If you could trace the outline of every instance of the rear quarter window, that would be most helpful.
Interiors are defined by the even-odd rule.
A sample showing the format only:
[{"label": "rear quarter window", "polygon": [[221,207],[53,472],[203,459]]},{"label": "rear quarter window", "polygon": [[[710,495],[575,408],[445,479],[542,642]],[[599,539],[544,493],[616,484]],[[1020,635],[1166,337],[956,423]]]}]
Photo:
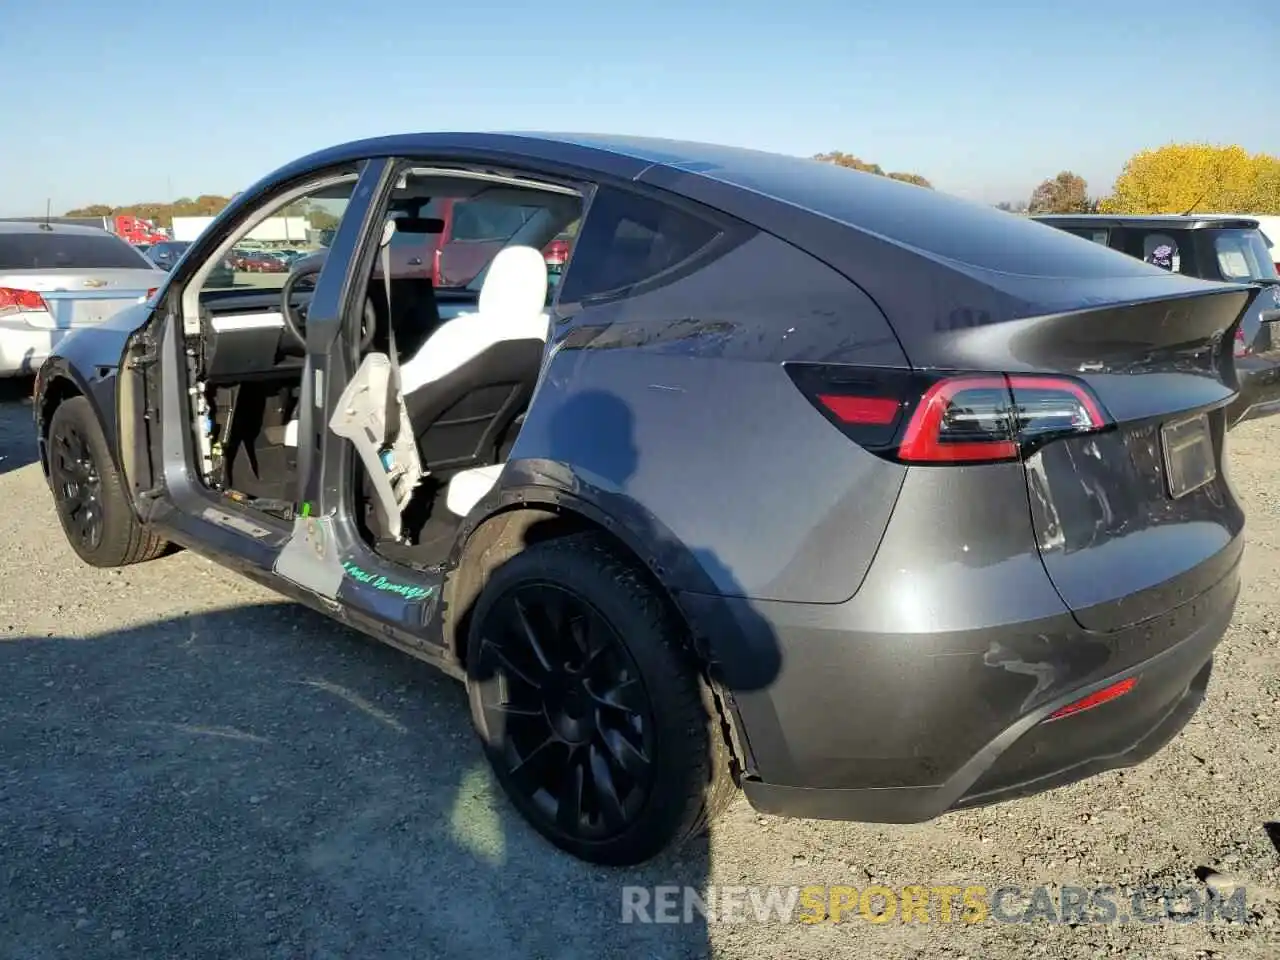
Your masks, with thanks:
[{"label": "rear quarter window", "polygon": [[579,233],[560,296],[561,302],[573,302],[585,298],[620,293],[683,263],[710,245],[723,232],[719,226],[661,202],[608,187],[598,190]]},{"label": "rear quarter window", "polygon": [[16,271],[50,269],[153,269],[152,264],[143,256],[122,240],[105,232],[99,235],[60,233],[55,231],[9,234],[0,234],[0,271]]}]

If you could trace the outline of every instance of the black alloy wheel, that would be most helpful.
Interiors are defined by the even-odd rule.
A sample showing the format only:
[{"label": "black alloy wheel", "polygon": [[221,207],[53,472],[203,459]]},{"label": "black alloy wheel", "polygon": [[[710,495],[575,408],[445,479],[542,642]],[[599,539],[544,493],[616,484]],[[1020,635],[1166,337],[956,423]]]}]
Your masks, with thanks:
[{"label": "black alloy wheel", "polygon": [[94,552],[101,547],[104,531],[102,489],[102,480],[88,441],[77,424],[62,420],[50,434],[49,451],[50,475],[56,502],[66,534],[78,551]]},{"label": "black alloy wheel", "polygon": [[611,624],[586,599],[564,585],[534,581],[514,588],[490,609],[481,627],[481,671],[497,680],[485,685],[480,695],[486,728],[500,737],[508,782],[523,794],[545,831],[566,842],[600,842],[623,832],[636,821],[651,791],[654,769],[652,708],[634,661]]},{"label": "black alloy wheel", "polygon": [[[472,720],[498,783],[525,820],[556,846],[591,863],[626,866],[642,863],[705,831],[736,794],[732,762],[714,697],[690,648],[686,626],[658,585],[604,534],[581,532],[524,545],[487,572],[479,598],[459,616],[467,626],[465,662]],[[459,576],[475,575],[462,567]]]},{"label": "black alloy wheel", "polygon": [[117,567],[157,558],[168,549],[169,544],[140,522],[129,499],[93,407],[84,396],[73,396],[59,403],[50,418],[44,446],[48,477],[60,523],[73,550],[85,562],[98,567]]}]

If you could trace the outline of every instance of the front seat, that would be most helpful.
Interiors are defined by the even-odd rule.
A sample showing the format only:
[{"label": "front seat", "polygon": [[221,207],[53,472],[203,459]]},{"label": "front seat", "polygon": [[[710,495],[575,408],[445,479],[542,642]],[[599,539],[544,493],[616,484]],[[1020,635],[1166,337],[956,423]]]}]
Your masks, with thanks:
[{"label": "front seat", "polygon": [[479,295],[478,312],[460,315],[442,324],[401,368],[401,387],[424,467],[430,472],[457,471],[495,463],[500,443],[529,402],[539,374],[550,322],[545,307],[548,285],[547,267],[541,251],[525,245],[501,249],[490,265]]}]

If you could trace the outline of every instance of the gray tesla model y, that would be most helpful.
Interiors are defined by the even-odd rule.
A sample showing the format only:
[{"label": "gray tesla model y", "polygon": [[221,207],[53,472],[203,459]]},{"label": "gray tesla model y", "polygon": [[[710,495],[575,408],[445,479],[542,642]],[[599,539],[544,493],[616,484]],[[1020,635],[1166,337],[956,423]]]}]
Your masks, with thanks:
[{"label": "gray tesla model y", "polygon": [[[204,552],[465,681],[483,748],[515,807],[552,842],[590,861],[636,863],[701,830],[739,786],[756,809],[793,816],[921,822],[956,807],[1007,799],[1144,759],[1177,733],[1199,704],[1237,596],[1244,516],[1224,470],[1225,409],[1235,397],[1234,332],[1257,289],[1186,278],[1044,225],[890,179],[805,160],[702,144],[572,134],[430,134],[350,142],[295,161],[242,192],[199,238],[149,301],[63,339],[38,374],[35,406],[41,459],[67,536],[84,561],[106,567],[158,557],[169,542]],[[254,227],[285,208],[309,210],[308,241],[325,251],[251,283],[217,283],[218,266]],[[542,250],[559,237],[570,248],[564,273],[551,283]],[[468,254],[465,285],[440,261]]]}]

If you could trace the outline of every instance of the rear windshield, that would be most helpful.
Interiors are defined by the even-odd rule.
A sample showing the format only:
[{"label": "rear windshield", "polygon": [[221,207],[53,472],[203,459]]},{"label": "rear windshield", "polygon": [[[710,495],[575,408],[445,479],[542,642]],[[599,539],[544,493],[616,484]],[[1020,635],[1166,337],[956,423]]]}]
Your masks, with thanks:
[{"label": "rear windshield", "polygon": [[1272,259],[1269,247],[1260,231],[1252,229],[1217,230],[1214,240],[1216,256],[1222,277],[1229,281],[1248,281],[1277,278],[1276,266]]},{"label": "rear windshield", "polygon": [[507,241],[538,211],[537,207],[520,206],[488,201],[466,201],[457,203],[454,208],[451,239],[457,241]]},{"label": "rear windshield", "polygon": [[40,231],[42,232],[0,234],[0,271],[19,271],[62,268],[77,269],[154,269],[148,260],[124,241],[110,234],[77,234]]}]

